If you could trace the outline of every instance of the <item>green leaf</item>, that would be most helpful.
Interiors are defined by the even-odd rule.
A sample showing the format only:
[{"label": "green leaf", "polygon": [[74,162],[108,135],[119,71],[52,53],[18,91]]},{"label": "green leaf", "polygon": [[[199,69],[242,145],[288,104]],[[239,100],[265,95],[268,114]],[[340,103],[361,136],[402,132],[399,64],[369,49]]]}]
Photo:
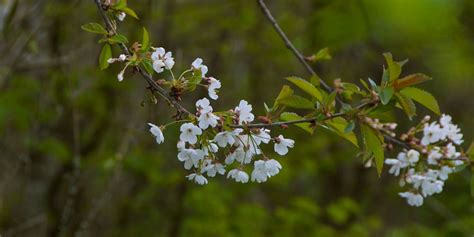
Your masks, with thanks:
[{"label": "green leaf", "polygon": [[125,0],[118,0],[112,7],[112,9],[118,10],[122,10],[127,7],[127,1]]},{"label": "green leaf", "polygon": [[291,82],[304,91],[321,102],[322,100],[322,95],[321,93],[314,85],[307,81],[303,79],[296,77],[292,76],[294,77],[288,77],[285,79]]},{"label": "green leaf", "polygon": [[119,43],[123,44],[127,44],[129,42],[126,36],[119,34],[113,36],[109,38],[108,37],[108,42],[111,44]]},{"label": "green leaf", "polygon": [[416,107],[412,99],[409,97],[403,94],[399,93],[395,93],[397,100],[401,107],[407,115],[411,121],[412,117],[416,115]]},{"label": "green leaf", "polygon": [[393,96],[394,92],[395,92],[393,88],[391,87],[387,87],[383,89],[382,90],[379,96],[382,103],[384,105],[388,104]]},{"label": "green leaf", "polygon": [[344,129],[344,133],[346,133],[346,134],[351,132],[353,131],[355,127],[355,123],[354,121],[350,121]]},{"label": "green leaf", "polygon": [[383,168],[384,160],[384,158],[383,137],[379,135],[376,131],[366,125],[361,125],[361,129],[364,145],[365,151],[374,155],[375,162],[378,175],[380,177]]},{"label": "green leaf", "polygon": [[336,117],[336,118],[331,119],[324,122],[325,126],[323,125],[321,126],[333,132],[347,140],[357,147],[359,147],[358,145],[357,138],[354,132],[350,132],[346,133],[345,130],[346,128],[349,124],[345,119],[340,117]]},{"label": "green leaf", "polygon": [[404,89],[399,92],[404,95],[409,97],[427,108],[434,112],[435,114],[440,115],[440,109],[437,101],[434,96],[433,97],[430,93],[418,88],[412,87],[408,87]]},{"label": "green leaf", "polygon": [[292,96],[294,92],[289,86],[285,85],[284,85],[281,90],[274,103],[274,105],[273,107],[275,108],[280,105],[282,104],[281,101],[286,98]]},{"label": "green leaf", "polygon": [[332,59],[332,57],[329,52],[329,49],[327,47],[320,50],[315,54],[307,58],[309,61],[314,62],[322,60],[328,60]]},{"label": "green leaf", "polygon": [[398,80],[396,80],[393,84],[394,88],[398,90],[403,88],[406,87],[411,86],[422,83],[426,81],[432,80],[433,79],[424,74],[418,73],[416,74],[412,74]]},{"label": "green leaf", "polygon": [[389,81],[389,79],[390,79],[388,70],[384,67],[383,70],[382,81],[382,85],[386,85]]},{"label": "green leaf", "polygon": [[391,53],[385,53],[383,54],[386,60],[388,66],[389,78],[389,82],[393,82],[394,81],[399,77],[401,73],[402,67],[408,60],[403,61],[399,62],[393,61],[393,58]]},{"label": "green leaf", "polygon": [[141,65],[147,73],[151,76],[152,76],[154,72],[151,60],[147,59],[145,59],[140,62]]},{"label": "green leaf", "polygon": [[139,18],[135,12],[135,11],[130,8],[126,7],[120,10],[124,12],[128,15],[129,15],[138,20]]},{"label": "green leaf", "polygon": [[316,75],[314,74],[310,77],[309,82],[312,84],[317,87],[321,86],[320,85],[320,83],[321,79]]},{"label": "green leaf", "polygon": [[195,90],[196,86],[201,82],[202,78],[202,71],[200,70],[196,70],[192,73],[194,74],[188,79],[187,84],[188,89],[191,91]]},{"label": "green leaf", "polygon": [[101,70],[108,68],[109,64],[107,61],[112,57],[112,53],[110,44],[104,44],[104,45],[102,48],[99,59],[99,65]]},{"label": "green leaf", "polygon": [[143,31],[142,42],[141,51],[143,52],[147,52],[149,49],[150,48],[149,35],[148,31],[143,26]]},{"label": "green leaf", "polygon": [[92,33],[108,35],[108,31],[101,25],[97,23],[88,23],[81,26],[81,28],[85,31]]},{"label": "green leaf", "polygon": [[[285,112],[280,115],[280,119],[283,121],[289,121],[300,120],[304,118],[295,113],[289,112]],[[294,124],[298,127],[302,129],[311,134],[313,134],[314,129],[311,127],[311,123],[307,122],[303,123],[300,123]]]},{"label": "green leaf", "polygon": [[314,109],[314,103],[307,99],[300,96],[295,95],[291,95],[281,100],[280,103],[287,106],[294,108],[301,109]]}]

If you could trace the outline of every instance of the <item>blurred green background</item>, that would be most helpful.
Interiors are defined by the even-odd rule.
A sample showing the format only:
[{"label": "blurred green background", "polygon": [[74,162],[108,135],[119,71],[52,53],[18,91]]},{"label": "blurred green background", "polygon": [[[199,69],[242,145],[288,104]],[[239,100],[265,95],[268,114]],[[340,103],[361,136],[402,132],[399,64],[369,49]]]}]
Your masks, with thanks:
[{"label": "blurred green background", "polygon": [[[469,194],[470,171],[465,170],[451,176],[442,193],[429,198],[421,208],[410,207],[396,194],[401,190],[396,179],[385,172],[379,180],[374,169],[366,169],[357,156],[358,150],[334,135],[318,129],[312,137],[297,129],[286,130],[284,135],[296,139],[296,147],[280,160],[284,168],[281,173],[264,184],[239,184],[220,176],[202,188],[184,179],[186,172],[176,157],[177,126],[165,130],[166,144],[156,145],[147,130],[146,122],[163,124],[172,120],[173,111],[161,101],[156,105],[151,102],[144,80],[129,72],[120,84],[115,77],[121,68],[118,64],[102,72],[96,64],[100,50],[97,37],[81,30],[80,25],[90,22],[101,22],[93,0],[0,0],[0,214],[0,235],[5,236],[394,236],[474,236],[474,203]],[[408,59],[403,75],[422,71],[435,79],[420,86],[432,92],[439,100],[442,111],[452,115],[465,134],[465,149],[473,138],[474,88],[474,1],[470,0],[272,0],[267,3],[283,28],[301,51],[309,55],[324,47],[330,48],[333,59],[314,65],[322,78],[331,84],[335,78],[358,83],[360,78],[380,78],[384,61],[381,53],[390,51],[397,60]],[[220,100],[214,105],[217,110],[233,108],[241,98],[251,101],[257,114],[263,112],[263,102],[272,103],[287,76],[308,77],[307,73],[286,48],[261,13],[255,1],[243,0],[129,0],[129,6],[137,11],[142,20],[136,21],[129,17],[119,27],[132,41],[141,41],[141,24],[149,29],[153,44],[173,51],[177,70],[187,69],[195,57],[202,57],[210,69],[209,73],[222,81]],[[194,100],[207,94],[203,89],[183,97],[185,106],[192,108]],[[400,131],[410,126],[400,110],[393,115],[401,120]],[[80,170],[74,169],[74,160],[80,160]],[[429,112],[420,108],[418,119]]]}]

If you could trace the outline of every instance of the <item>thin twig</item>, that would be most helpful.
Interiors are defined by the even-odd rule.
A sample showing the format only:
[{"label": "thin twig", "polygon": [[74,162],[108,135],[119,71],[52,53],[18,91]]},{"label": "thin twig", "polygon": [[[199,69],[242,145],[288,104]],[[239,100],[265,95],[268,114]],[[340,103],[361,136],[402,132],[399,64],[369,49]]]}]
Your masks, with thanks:
[{"label": "thin twig", "polygon": [[[168,102],[175,108],[177,109],[179,113],[184,113],[189,115],[193,114],[185,108],[175,99],[168,94],[166,90],[157,84],[151,75],[150,75],[141,68],[139,67],[135,67],[138,71],[147,82],[151,88],[159,94]],[[116,35],[117,33],[110,19],[107,15],[100,0],[93,0],[96,4],[103,19],[107,29],[112,35]],[[125,54],[130,55],[130,52],[125,44],[121,43],[119,45],[122,50]]]},{"label": "thin twig", "polygon": [[[257,2],[265,16],[272,25],[275,30],[279,35],[284,42],[286,46],[296,57],[311,75],[318,76],[316,77],[320,78],[317,74],[312,68],[306,61],[303,55],[297,50],[293,44],[286,35],[279,25],[269,9],[265,4],[264,0],[257,0]],[[395,138],[385,135],[384,134],[385,139],[389,141],[397,144],[407,149],[409,146],[403,142]],[[334,90],[321,79],[319,79],[320,83],[328,92],[332,92]],[[336,99],[341,105],[343,103],[337,96]],[[367,105],[371,105],[368,103],[361,107],[361,108]],[[308,122],[306,121],[300,121],[303,122]]]}]

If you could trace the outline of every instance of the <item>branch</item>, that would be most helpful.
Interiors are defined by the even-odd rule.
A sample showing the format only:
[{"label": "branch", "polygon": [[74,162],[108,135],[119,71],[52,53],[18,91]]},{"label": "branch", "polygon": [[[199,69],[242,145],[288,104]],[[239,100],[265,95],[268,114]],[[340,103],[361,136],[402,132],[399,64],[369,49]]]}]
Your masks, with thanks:
[{"label": "branch", "polygon": [[[170,105],[178,110],[178,115],[183,114],[193,115],[185,108],[175,99],[168,94],[166,90],[157,84],[151,75],[150,75],[141,68],[137,66],[136,68],[142,77],[146,80],[150,87],[152,89],[162,96]],[[102,17],[108,31],[113,35],[117,34],[116,30],[110,19],[107,15],[100,0],[94,0]],[[119,45],[123,52],[127,55],[131,56],[130,52],[125,44],[121,43]]]},{"label": "branch", "polygon": [[[257,2],[265,16],[272,25],[275,30],[279,35],[284,42],[286,46],[296,57],[311,75],[316,76],[320,78],[317,74],[312,68],[305,60],[303,55],[299,52],[288,38],[275,19],[268,8],[263,0],[257,0]],[[385,135],[385,139],[397,144],[405,148],[409,148],[409,146],[403,142],[395,138]],[[332,92],[334,90],[321,79],[319,79],[320,83],[328,92]],[[285,124],[299,123],[296,121],[289,121]],[[367,103],[359,107],[362,108],[371,104]],[[337,96],[336,99],[341,104],[343,103]],[[301,121],[298,122],[307,122],[309,121]],[[248,124],[247,127],[251,127]]]}]

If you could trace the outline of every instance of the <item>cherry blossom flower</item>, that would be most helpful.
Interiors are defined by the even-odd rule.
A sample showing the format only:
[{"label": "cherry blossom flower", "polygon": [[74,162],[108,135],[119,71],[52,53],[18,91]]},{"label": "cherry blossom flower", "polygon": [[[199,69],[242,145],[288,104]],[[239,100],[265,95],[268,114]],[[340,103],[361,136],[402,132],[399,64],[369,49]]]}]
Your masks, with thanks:
[{"label": "cherry blossom flower", "polygon": [[227,145],[231,145],[235,143],[234,133],[228,131],[224,131],[222,132],[217,133],[213,140],[221,147],[226,147]]},{"label": "cherry blossom flower", "polygon": [[418,207],[422,205],[423,203],[423,196],[419,195],[421,194],[417,194],[410,192],[403,192],[398,194],[405,199],[406,197],[407,202],[410,206],[414,206]]},{"label": "cherry blossom flower", "polygon": [[208,183],[208,181],[204,176],[200,174],[193,173],[187,176],[186,177],[190,180],[194,180],[194,182],[200,185],[203,185]]},{"label": "cherry blossom flower", "polygon": [[199,127],[203,129],[207,129],[209,126],[214,127],[218,124],[219,117],[215,115],[211,112],[205,112],[207,113],[203,113],[198,117]]},{"label": "cherry blossom flower", "polygon": [[210,101],[206,98],[205,98],[198,100],[196,103],[196,107],[198,112],[203,113],[212,112],[213,110],[213,109],[210,105]]},{"label": "cherry blossom flower", "polygon": [[427,146],[427,145],[435,143],[442,139],[443,135],[443,131],[439,125],[435,123],[429,124],[431,125],[426,124],[423,130],[423,137],[421,141],[421,144]]},{"label": "cherry blossom flower", "polygon": [[225,166],[219,163],[213,163],[212,160],[206,160],[205,167],[201,170],[204,174],[205,173],[207,172],[207,176],[211,177],[215,177],[217,173],[224,175],[226,171],[225,168]]},{"label": "cherry blossom flower", "polygon": [[151,123],[148,123],[149,127],[150,125],[150,130],[149,130],[155,138],[158,145],[164,142],[164,136],[161,129],[157,126]]},{"label": "cherry blossom flower", "polygon": [[116,15],[116,16],[119,21],[123,21],[125,19],[126,15],[126,13],[121,11]]},{"label": "cherry blossom flower", "polygon": [[190,169],[193,167],[198,167],[199,161],[203,159],[205,154],[204,151],[203,151],[199,149],[182,149],[178,154],[178,160],[184,162],[184,168],[189,170]]},{"label": "cherry blossom flower", "polygon": [[203,64],[203,60],[200,58],[196,58],[192,63],[192,68],[196,70],[200,70],[201,72],[202,78],[203,76],[204,78],[208,71],[208,67],[207,66]]},{"label": "cherry blossom flower", "polygon": [[285,138],[281,135],[279,135],[275,140],[274,148],[275,152],[279,154],[280,155],[286,155],[288,152],[288,148],[293,148],[295,143],[294,140]]},{"label": "cherry blossom flower", "polygon": [[164,71],[163,67],[164,68],[168,70],[171,70],[175,63],[171,52],[166,52],[164,48],[160,47],[156,48],[154,52],[152,53],[151,58],[153,62],[153,67],[156,72],[160,73]]},{"label": "cherry blossom flower", "polygon": [[247,173],[241,170],[237,169],[233,169],[229,171],[227,175],[227,178],[229,178],[229,177],[235,180],[236,182],[247,183],[249,179],[249,177]]},{"label": "cherry blossom flower", "polygon": [[201,135],[202,134],[202,130],[198,127],[195,125],[191,123],[185,123],[181,125],[180,130],[181,131],[180,138],[181,141],[190,143],[191,144],[195,144],[197,141],[197,135]]},{"label": "cherry blossom flower", "polygon": [[254,119],[254,115],[251,113],[252,109],[252,105],[250,105],[247,101],[243,100],[241,100],[239,104],[235,109],[234,112],[238,115],[239,125],[246,123],[252,122]]},{"label": "cherry blossom flower", "polygon": [[213,77],[211,77],[207,80],[209,81],[208,90],[208,94],[211,99],[216,100],[218,99],[217,90],[221,88],[221,82],[215,78]]}]

